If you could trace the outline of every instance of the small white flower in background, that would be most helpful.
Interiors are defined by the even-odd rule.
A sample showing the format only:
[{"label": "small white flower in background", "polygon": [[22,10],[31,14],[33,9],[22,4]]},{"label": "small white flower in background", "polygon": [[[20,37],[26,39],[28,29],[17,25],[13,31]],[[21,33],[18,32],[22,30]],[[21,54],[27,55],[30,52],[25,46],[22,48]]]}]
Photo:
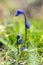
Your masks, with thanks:
[{"label": "small white flower in background", "polygon": [[2,25],[0,25],[0,32],[1,32],[5,31],[5,27]]}]

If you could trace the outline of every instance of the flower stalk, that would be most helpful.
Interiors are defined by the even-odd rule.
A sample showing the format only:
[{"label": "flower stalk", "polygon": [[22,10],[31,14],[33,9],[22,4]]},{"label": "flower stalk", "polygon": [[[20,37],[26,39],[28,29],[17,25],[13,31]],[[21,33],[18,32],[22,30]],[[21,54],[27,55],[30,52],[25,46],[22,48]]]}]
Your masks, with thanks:
[{"label": "flower stalk", "polygon": [[[24,49],[26,46],[27,36],[27,29],[31,28],[30,27],[30,26],[26,18],[26,16],[24,12],[24,11],[19,9],[19,10],[16,11],[15,16],[20,16],[18,15],[23,14],[24,15],[25,23],[25,38],[24,45]],[[28,46],[28,43],[27,45]],[[27,48],[28,48],[28,47],[27,47]]]},{"label": "flower stalk", "polygon": [[17,35],[17,45],[18,55],[19,53],[19,45],[21,44],[22,40],[20,37],[20,35]]},{"label": "flower stalk", "polygon": [[25,37],[24,48],[26,47],[26,46],[27,34],[26,22],[26,16],[27,15],[23,14],[25,19]]},{"label": "flower stalk", "polygon": [[18,41],[17,39],[17,47],[18,53],[19,55],[19,50]]}]

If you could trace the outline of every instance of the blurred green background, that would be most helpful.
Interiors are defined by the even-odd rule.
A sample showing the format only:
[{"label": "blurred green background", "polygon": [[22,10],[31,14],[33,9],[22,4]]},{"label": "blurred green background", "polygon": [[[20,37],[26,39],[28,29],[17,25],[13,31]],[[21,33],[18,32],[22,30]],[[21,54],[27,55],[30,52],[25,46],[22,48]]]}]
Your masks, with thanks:
[{"label": "blurred green background", "polygon": [[[16,64],[15,64],[15,60],[18,61],[19,59],[19,62],[21,58],[23,63],[24,63],[24,65],[43,65],[43,0],[0,0],[0,65],[18,65]],[[17,39],[16,41],[16,35],[19,33],[22,39],[22,43],[19,47],[19,49],[22,45],[23,47],[24,39],[25,32],[24,27],[24,17],[21,15],[17,17],[15,17],[15,13],[17,9],[21,9],[25,11],[23,12],[25,12],[30,25],[30,29],[28,30],[28,34],[27,41],[25,42],[29,43],[28,46],[29,47],[27,51],[26,52],[26,48],[22,53],[20,52],[21,53],[17,56],[16,57],[17,51],[16,43]],[[25,62],[29,64],[26,64],[23,62],[27,61]],[[2,42],[2,47],[1,45]]]}]

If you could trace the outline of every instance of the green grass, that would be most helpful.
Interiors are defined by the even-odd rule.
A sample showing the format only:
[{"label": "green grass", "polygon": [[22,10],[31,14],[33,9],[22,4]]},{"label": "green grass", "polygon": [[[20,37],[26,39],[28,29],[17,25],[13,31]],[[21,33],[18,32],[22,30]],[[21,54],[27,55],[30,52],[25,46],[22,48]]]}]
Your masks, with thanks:
[{"label": "green grass", "polygon": [[[22,39],[22,43],[23,44],[19,45],[19,49],[22,45],[23,47],[25,34],[24,23],[24,19],[23,21],[21,17],[20,19],[15,22],[14,21],[10,19],[11,21],[11,23],[10,24],[4,23],[7,25],[4,25],[5,29],[4,32],[0,32],[0,41],[4,46],[4,50],[3,48],[1,52],[0,50],[0,65],[16,65],[17,65],[19,60],[20,63],[24,63],[24,65],[38,65],[43,62],[43,55],[42,57],[43,53],[43,20],[42,20],[36,19],[38,20],[34,19],[29,19],[30,29],[28,30],[27,39],[26,43],[28,43],[28,49],[23,49],[25,50],[21,52],[21,50],[19,55],[18,56],[17,51],[16,40],[17,42],[16,37],[16,35],[19,33]],[[17,23],[17,21],[18,21],[18,22]],[[15,64],[15,63],[16,63],[17,64]]]}]

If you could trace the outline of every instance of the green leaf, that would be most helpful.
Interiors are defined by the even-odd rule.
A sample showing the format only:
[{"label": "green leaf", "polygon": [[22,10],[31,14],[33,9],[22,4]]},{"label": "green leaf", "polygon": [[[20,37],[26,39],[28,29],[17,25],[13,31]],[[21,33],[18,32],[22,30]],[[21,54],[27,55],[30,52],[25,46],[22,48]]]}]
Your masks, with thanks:
[{"label": "green leaf", "polygon": [[28,64],[31,65],[39,65],[40,61],[39,57],[37,53],[38,52],[31,52],[30,54],[29,52]]}]

